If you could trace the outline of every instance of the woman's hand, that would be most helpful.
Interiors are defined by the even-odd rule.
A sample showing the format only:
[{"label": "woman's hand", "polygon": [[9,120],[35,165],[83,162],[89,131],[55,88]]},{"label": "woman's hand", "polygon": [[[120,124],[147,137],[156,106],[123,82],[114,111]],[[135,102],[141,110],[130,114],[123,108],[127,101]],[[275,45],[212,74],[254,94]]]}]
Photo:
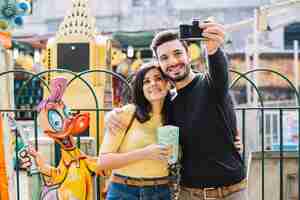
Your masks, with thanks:
[{"label": "woman's hand", "polygon": [[170,146],[156,144],[152,144],[150,145],[149,145],[144,148],[145,156],[146,159],[158,160],[162,160],[167,161],[170,157],[172,153],[172,147]]}]

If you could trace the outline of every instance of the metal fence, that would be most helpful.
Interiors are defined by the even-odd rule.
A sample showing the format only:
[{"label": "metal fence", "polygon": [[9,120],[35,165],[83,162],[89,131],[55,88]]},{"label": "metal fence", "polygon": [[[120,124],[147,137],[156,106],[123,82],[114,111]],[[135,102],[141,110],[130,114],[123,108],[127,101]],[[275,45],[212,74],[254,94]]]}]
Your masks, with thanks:
[{"label": "metal fence", "polygon": [[[260,199],[275,200],[266,198],[266,192],[273,192],[271,191],[265,191],[265,180],[269,177],[265,177],[265,156],[266,152],[265,147],[265,112],[271,110],[279,113],[279,174],[280,178],[279,183],[279,200],[283,200],[287,199],[284,194],[285,187],[284,182],[285,177],[284,174],[284,152],[285,154],[284,143],[283,116],[285,111],[292,110],[297,113],[298,121],[298,132],[297,133],[299,139],[300,127],[300,97],[296,88],[290,80],[282,74],[269,69],[258,69],[242,73],[232,69],[230,72],[237,75],[235,79],[231,83],[230,88],[232,88],[242,79],[246,80],[248,84],[250,84],[257,94],[259,105],[253,106],[236,107],[236,111],[240,116],[238,119],[241,125],[240,130],[243,143],[243,149],[242,156],[246,165],[247,165],[246,160],[253,151],[247,144],[247,117],[249,112],[253,111],[258,112],[260,128],[256,128],[256,137],[260,137],[261,142],[258,149],[254,150],[260,153],[261,163],[261,177]],[[266,107],[263,98],[263,96],[259,88],[254,81],[249,78],[251,74],[263,72],[271,73],[285,80],[290,87],[294,91],[297,105],[296,106],[282,107]],[[104,73],[114,77],[123,82],[130,92],[131,90],[130,86],[123,77],[113,72],[106,70],[89,70],[77,74],[71,71],[59,69],[54,69],[35,74],[30,72],[19,70],[5,71],[7,72],[0,73],[0,79],[10,74],[24,73],[31,77],[16,93],[16,100],[21,96],[21,92],[28,83],[35,79],[39,79],[44,87],[49,90],[48,82],[41,78],[44,75],[49,75],[50,73],[63,74],[67,74],[73,76],[69,82],[68,86],[75,80],[80,80],[88,88],[94,99],[95,109],[80,109],[72,108],[77,111],[87,111],[96,113],[96,121],[99,122],[100,118],[100,113],[111,110],[113,108],[108,108],[100,107],[95,91],[91,83],[83,77],[89,74],[100,73]],[[0,113],[5,113],[10,112],[14,113],[19,112],[32,112],[33,116],[35,147],[38,151],[38,132],[37,111],[34,109],[11,109],[9,108],[0,110]],[[20,182],[19,169],[16,167],[16,189],[17,193],[16,195],[18,200],[23,199],[20,193]],[[100,128],[98,122],[96,125],[96,152],[98,155],[99,145]],[[58,163],[59,157],[59,147],[56,145],[55,153],[56,163]],[[99,187],[97,187],[97,199],[100,199],[100,194]],[[300,200],[299,197],[300,185],[298,184],[298,196],[295,198]],[[299,148],[296,149],[298,159],[300,155]],[[299,161],[297,158],[298,166],[298,173],[300,170]],[[80,145],[80,139],[78,136],[77,145]],[[100,184],[99,178],[97,178],[97,184]],[[297,178],[298,183],[299,183],[299,178]],[[299,146],[299,140],[298,141],[298,148]]]}]

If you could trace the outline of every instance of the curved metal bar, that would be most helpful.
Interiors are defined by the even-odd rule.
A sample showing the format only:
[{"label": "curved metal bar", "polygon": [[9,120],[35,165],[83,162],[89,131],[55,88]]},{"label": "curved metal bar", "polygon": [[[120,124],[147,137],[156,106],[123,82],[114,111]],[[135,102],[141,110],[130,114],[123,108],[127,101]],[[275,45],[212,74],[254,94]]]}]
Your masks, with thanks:
[{"label": "curved metal bar", "polygon": [[[126,84],[126,86],[129,90],[130,91],[130,95],[132,95],[132,89],[129,83],[123,77],[116,73],[109,70],[101,69],[93,69],[91,70],[87,70],[82,72],[78,74],[73,78],[70,80],[68,84],[70,84],[76,79],[81,77],[81,76],[93,73],[103,73],[110,74],[110,75],[115,77],[122,82]],[[100,131],[99,123],[97,123],[96,126],[96,147],[97,155],[99,152],[100,145],[99,136],[100,134],[99,129]],[[97,111],[96,112],[96,121],[99,122],[99,117],[100,119],[99,112],[99,107],[97,103],[96,107]],[[97,178],[97,181],[100,185],[100,181],[99,178]],[[99,195],[100,197],[99,191],[97,191],[97,195]]]},{"label": "curved metal bar", "polygon": [[[58,72],[59,73],[65,73],[73,75],[75,77],[78,75],[74,72],[69,70],[63,69],[49,69],[51,70],[46,70],[36,74],[32,79],[36,77],[38,77],[46,73]],[[86,85],[90,90],[93,95],[95,101],[96,107],[98,104],[98,100],[95,94],[95,92],[89,82],[84,79],[80,77],[79,78],[80,80],[86,84]],[[67,88],[69,85],[68,83],[68,85]]]},{"label": "curved metal bar", "polygon": [[[32,76],[33,77],[35,77],[36,74],[28,71],[22,70],[11,70],[4,72],[0,73],[0,77],[11,73],[16,74],[14,73],[19,73],[28,74]],[[16,98],[16,101],[17,103],[21,95],[20,94],[25,88],[25,87],[29,82],[33,80],[33,78],[30,78],[30,79],[26,81],[18,91],[16,95],[15,94]],[[48,85],[42,78],[38,77],[37,78],[43,83],[41,84],[45,85],[48,90],[49,90],[49,86]]]},{"label": "curved metal bar", "polygon": [[131,93],[132,95],[132,89],[130,85],[127,80],[118,74],[112,71],[103,69],[93,69],[91,70],[87,70],[80,73],[75,77],[69,81],[69,85],[73,81],[79,77],[83,76],[83,75],[97,72],[109,74],[112,76],[116,77],[117,78],[121,81],[126,84],[126,86],[129,90]]},{"label": "curved metal bar", "polygon": [[[297,99],[298,107],[300,104],[300,97],[299,93],[293,83],[286,77],[280,73],[274,70],[270,69],[253,69],[255,70],[250,70],[242,74],[246,76],[247,75],[251,73],[258,72],[270,72],[275,74],[279,76],[288,82],[289,86],[293,89],[296,95]],[[232,86],[233,85],[242,77],[238,77],[237,79],[232,82]]]},{"label": "curved metal bar", "polygon": [[259,98],[259,101],[262,107],[264,107],[264,102],[261,94],[258,88],[252,80],[248,78],[245,74],[232,69],[229,69],[230,72],[235,73],[239,75],[237,79],[238,80],[234,80],[229,87],[230,88],[232,88],[237,82],[239,80],[242,78],[246,79],[254,88]]},{"label": "curved metal bar", "polygon": [[[36,75],[34,73],[23,70],[10,70],[8,71],[7,71],[0,73],[0,78],[5,75],[13,73],[13,74],[18,73],[28,74],[32,76]],[[20,184],[19,169],[16,169],[16,173],[17,191],[19,191]],[[16,139],[15,151],[16,157],[16,163],[17,167],[19,164],[18,164],[19,162],[17,154],[18,151],[17,150],[18,142],[17,135],[15,135]],[[40,79],[43,84],[45,84],[45,85],[49,90],[48,85],[43,81],[45,80]],[[22,92],[23,86],[18,90]],[[17,199],[20,199],[19,193],[17,196]],[[19,98],[19,96],[17,96],[15,97]],[[18,100],[17,98],[16,102]]]},{"label": "curved metal bar", "polygon": [[[54,72],[61,73],[65,73],[73,75],[75,78],[77,74],[76,73],[69,70],[63,69],[49,69],[51,70],[46,70],[36,74],[35,77],[38,77],[46,73],[50,73]],[[89,82],[84,79],[81,77],[78,78],[85,84],[86,84],[86,85],[90,90],[94,98],[94,99],[96,106],[97,108],[98,106],[98,100],[94,90],[93,89]],[[60,157],[58,151],[55,150],[56,154],[55,152],[55,163],[58,164],[58,158]],[[68,83],[67,88],[69,85]],[[32,79],[34,78],[33,76]]]},{"label": "curved metal bar", "polygon": [[[112,71],[103,69],[94,69],[90,70],[87,70],[82,72],[78,74],[72,79],[70,80],[69,84],[70,84],[76,79],[81,77],[81,76],[93,73],[105,73],[115,77],[122,82],[126,84],[126,86],[130,92],[131,96],[132,94],[132,89],[129,83],[123,77],[116,73]],[[96,126],[96,130],[97,144],[96,143],[97,150],[97,154],[100,146],[99,137],[99,123],[97,123]],[[96,115],[96,119],[98,122],[100,117],[99,114],[99,108],[97,104],[96,108],[97,110]]]},{"label": "curved metal bar", "polygon": [[[300,97],[299,93],[294,85],[287,77],[280,73],[274,70],[264,68],[266,69],[254,69],[243,73],[243,75],[247,75],[251,73],[260,72],[269,72],[277,75],[281,78],[285,80],[293,90],[295,92],[297,100],[298,106],[300,105]],[[280,170],[281,176],[282,174],[283,162],[282,163],[283,151],[283,138],[282,131],[281,129],[280,140],[280,158],[281,156],[280,163]],[[264,166],[264,134],[262,134],[262,165]],[[300,135],[300,110],[298,107],[298,132]],[[280,127],[282,128],[282,111],[280,108],[280,117],[281,123]],[[239,76],[237,79],[233,81],[232,85],[234,85],[240,78]],[[281,189],[281,194],[282,196],[282,175],[281,178],[280,180],[281,182],[280,186],[281,184],[280,191]],[[263,109],[262,110],[262,122],[264,122],[264,118]],[[264,177],[264,167],[262,169],[262,177]],[[300,145],[300,139],[298,142],[298,148]],[[300,152],[298,149],[298,156],[300,156]],[[298,191],[300,191],[300,186],[299,184]],[[300,166],[299,165],[298,170],[300,170]],[[262,133],[264,133],[264,130],[262,130]],[[298,178],[298,181],[300,181],[300,178]],[[264,186],[262,186],[263,188],[263,192],[264,190]],[[264,127],[263,125],[262,128]]]}]

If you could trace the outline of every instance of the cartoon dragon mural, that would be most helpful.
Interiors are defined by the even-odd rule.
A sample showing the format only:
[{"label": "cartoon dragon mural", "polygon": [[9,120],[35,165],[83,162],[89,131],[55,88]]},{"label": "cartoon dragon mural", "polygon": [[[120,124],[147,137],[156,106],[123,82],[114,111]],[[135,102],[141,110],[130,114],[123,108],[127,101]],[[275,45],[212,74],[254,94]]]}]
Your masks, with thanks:
[{"label": "cartoon dragon mural", "polygon": [[63,94],[67,85],[67,79],[59,77],[52,80],[50,84],[50,89],[51,93],[49,97],[41,102],[38,108],[38,120],[41,127],[46,135],[55,140],[61,147],[61,159],[58,166],[56,168],[45,163],[43,156],[32,147],[30,147],[28,151],[33,157],[44,181],[44,186],[39,199],[46,200],[90,200],[94,199],[93,182],[93,175],[96,174],[101,175],[101,171],[97,172],[97,158],[86,155],[76,146],[73,137],[85,131],[89,125],[89,113],[79,114],[81,113],[72,114],[62,100]]}]

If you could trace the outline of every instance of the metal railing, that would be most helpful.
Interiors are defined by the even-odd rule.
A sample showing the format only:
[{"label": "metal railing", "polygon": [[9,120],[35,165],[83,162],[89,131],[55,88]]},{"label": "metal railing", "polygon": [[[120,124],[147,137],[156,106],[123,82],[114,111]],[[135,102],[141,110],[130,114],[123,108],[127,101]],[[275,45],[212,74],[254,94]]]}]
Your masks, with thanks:
[{"label": "metal railing", "polygon": [[[269,110],[274,110],[279,113],[279,168],[280,181],[279,186],[279,199],[284,200],[284,157],[284,149],[283,136],[284,132],[283,127],[283,115],[286,110],[293,110],[297,112],[298,120],[298,137],[299,139],[300,127],[300,96],[297,90],[291,81],[283,75],[275,71],[268,69],[257,69],[242,73],[235,70],[230,70],[231,73],[237,74],[237,78],[232,81],[230,88],[232,88],[242,79],[246,80],[254,89],[258,97],[259,106],[236,107],[236,111],[241,113],[241,117],[239,120],[241,124],[241,132],[244,150],[242,156],[244,160],[247,156],[247,152],[251,153],[247,146],[247,132],[246,128],[247,122],[247,112],[255,111],[259,113],[261,126],[258,130],[257,137],[260,137],[261,143],[260,149],[258,150],[261,154],[261,199],[264,200],[266,195],[265,194],[265,172],[265,130],[264,126],[265,120],[265,112]],[[253,73],[259,73],[261,72],[266,72],[271,73],[285,80],[293,90],[297,99],[297,105],[288,107],[265,107],[262,93],[255,83],[248,76]],[[69,82],[68,86],[78,79],[88,88],[93,97],[95,108],[93,109],[80,109],[72,108],[77,111],[87,111],[96,113],[96,122],[100,121],[100,112],[105,112],[111,110],[111,108],[100,108],[96,93],[92,84],[84,78],[84,76],[95,73],[104,73],[115,77],[124,83],[131,92],[131,88],[124,78],[113,72],[106,70],[88,70],[77,74],[71,71],[59,69],[52,69],[54,70],[49,70],[36,74],[20,70],[14,70],[0,73],[0,79],[8,74],[23,73],[30,75],[31,78],[17,91],[16,98],[18,99],[22,91],[27,84],[34,79],[39,79],[45,88],[49,90],[48,84],[45,80],[41,78],[44,74],[50,73],[67,74],[73,76]],[[11,113],[22,112],[33,112],[35,147],[38,151],[38,132],[37,111],[34,109],[8,109],[0,109],[0,113],[13,112]],[[16,167],[16,184],[17,198],[18,200],[22,199],[19,192],[20,190],[20,184],[19,169]],[[99,141],[100,131],[99,123],[96,123],[96,151],[97,155],[100,145]],[[56,163],[58,163],[59,157],[59,147],[56,145],[55,153]],[[99,187],[97,187],[97,199],[100,199],[100,194]],[[300,183],[298,185],[298,198],[299,200]],[[297,150],[298,159],[300,156],[299,147]],[[300,171],[299,158],[298,160],[298,172]],[[80,138],[78,138],[77,144],[80,145]],[[99,178],[97,178],[97,184],[100,184]],[[18,163],[18,157],[16,154],[17,162]],[[300,142],[298,139],[298,147]],[[18,142],[17,138],[15,142]],[[299,177],[297,182],[299,183]]]}]

